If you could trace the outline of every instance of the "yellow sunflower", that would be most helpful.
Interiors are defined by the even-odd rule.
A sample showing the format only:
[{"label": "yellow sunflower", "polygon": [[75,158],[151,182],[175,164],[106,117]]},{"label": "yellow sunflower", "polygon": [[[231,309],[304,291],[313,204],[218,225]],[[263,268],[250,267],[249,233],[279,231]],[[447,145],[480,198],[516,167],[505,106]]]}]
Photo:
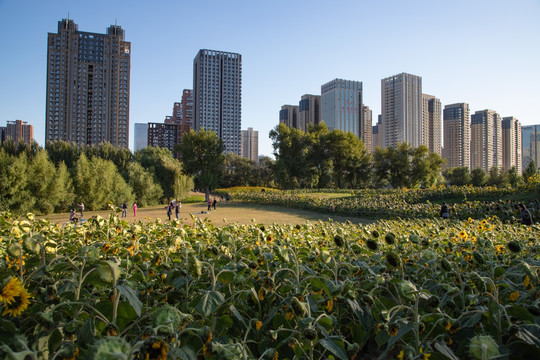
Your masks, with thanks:
[{"label": "yellow sunflower", "polygon": [[21,286],[17,295],[13,297],[13,302],[5,304],[5,307],[2,316],[6,315],[10,315],[16,317],[22,314],[22,312],[28,308],[30,302],[29,301],[30,296],[26,289]]},{"label": "yellow sunflower", "polygon": [[464,240],[466,240],[468,238],[468,234],[464,231],[463,230],[458,233],[458,237]]},{"label": "yellow sunflower", "polygon": [[13,302],[15,297],[16,296],[20,293],[22,286],[20,282],[17,277],[12,277],[9,281],[4,287],[1,293],[0,294],[0,301],[6,304],[9,304]]}]

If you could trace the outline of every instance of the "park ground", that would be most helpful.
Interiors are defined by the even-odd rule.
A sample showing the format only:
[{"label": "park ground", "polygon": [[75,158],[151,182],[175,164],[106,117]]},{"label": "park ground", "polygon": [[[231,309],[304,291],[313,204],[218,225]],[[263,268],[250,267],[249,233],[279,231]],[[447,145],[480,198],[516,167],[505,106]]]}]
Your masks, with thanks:
[{"label": "park ground", "polygon": [[[269,205],[263,205],[221,201],[217,203],[216,210],[207,211],[207,203],[197,203],[183,204],[180,210],[179,219],[187,224],[193,221],[192,216],[203,220],[208,219],[216,226],[221,226],[234,223],[244,224],[253,223],[269,225],[274,223],[279,224],[303,224],[307,222],[328,221],[344,222],[348,220],[356,224],[366,224],[374,222],[373,220],[361,218],[347,217],[302,210]],[[160,205],[151,207],[139,208],[135,217],[132,209],[128,207],[127,217],[124,219],[129,222],[152,222],[159,218],[163,221],[168,221],[166,210],[166,205]],[[63,224],[69,222],[69,213],[58,213],[38,217],[48,219],[53,222]],[[103,210],[99,211],[85,211],[83,219],[87,219],[97,215],[107,217],[111,214],[111,210]],[[174,212],[171,218],[175,219]],[[119,218],[122,213],[118,213]]]}]

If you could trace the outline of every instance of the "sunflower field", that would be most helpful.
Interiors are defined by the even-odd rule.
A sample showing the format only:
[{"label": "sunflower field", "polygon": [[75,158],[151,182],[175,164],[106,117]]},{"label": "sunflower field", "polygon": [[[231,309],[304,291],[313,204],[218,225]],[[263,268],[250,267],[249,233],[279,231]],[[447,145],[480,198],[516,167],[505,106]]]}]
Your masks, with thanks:
[{"label": "sunflower field", "polygon": [[364,226],[348,223],[322,222],[293,225],[227,224],[219,226],[194,218],[191,224],[175,221],[131,224],[111,214],[109,218],[95,217],[83,223],[62,226],[28,215],[21,219],[4,212],[0,214],[0,357],[12,359],[417,359],[535,359],[540,352],[540,227],[509,225],[492,216],[481,219],[451,220],[427,219],[387,220]]}]

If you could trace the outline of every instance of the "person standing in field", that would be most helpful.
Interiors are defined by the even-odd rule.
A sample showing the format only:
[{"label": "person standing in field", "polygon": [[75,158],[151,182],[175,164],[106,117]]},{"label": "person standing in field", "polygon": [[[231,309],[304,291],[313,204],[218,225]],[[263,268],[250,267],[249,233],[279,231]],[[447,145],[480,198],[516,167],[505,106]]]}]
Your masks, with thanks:
[{"label": "person standing in field", "polygon": [[81,211],[81,217],[84,216],[84,209],[85,207],[83,202],[81,202],[81,203],[77,205],[80,207]]},{"label": "person standing in field", "polygon": [[134,202],[132,208],[133,208],[133,212],[135,218],[136,216],[137,208],[137,204],[138,203]]},{"label": "person standing in field", "polygon": [[212,204],[214,211],[216,210],[216,205],[217,203],[216,198],[214,198]]},{"label": "person standing in field", "polygon": [[179,201],[176,203],[175,210],[175,214],[177,221],[179,218],[179,212],[181,207],[181,203]]},{"label": "person standing in field", "polygon": [[521,223],[528,226],[532,225],[533,221],[532,216],[530,212],[526,207],[524,204],[520,203],[519,205],[518,203],[518,209],[520,210],[521,214]]},{"label": "person standing in field", "polygon": [[208,211],[211,211],[212,203],[211,199],[209,197],[208,199]]},{"label": "person standing in field", "polygon": [[127,204],[125,201],[122,205],[122,216],[121,216],[122,218],[127,217]]},{"label": "person standing in field", "polygon": [[440,216],[443,218],[448,218],[449,216],[449,209],[446,203],[443,203],[440,210]]},{"label": "person standing in field", "polygon": [[166,208],[167,210],[167,214],[169,222],[171,220],[172,210],[172,202],[168,204]]}]

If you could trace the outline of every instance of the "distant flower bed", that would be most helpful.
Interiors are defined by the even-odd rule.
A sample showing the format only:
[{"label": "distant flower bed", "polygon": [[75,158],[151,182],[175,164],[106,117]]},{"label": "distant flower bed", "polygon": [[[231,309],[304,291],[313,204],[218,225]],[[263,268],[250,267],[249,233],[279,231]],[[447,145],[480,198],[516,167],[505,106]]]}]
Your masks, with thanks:
[{"label": "distant flower bed", "polygon": [[191,203],[197,203],[206,201],[204,196],[196,195],[190,195],[181,200],[181,202],[186,204]]}]

